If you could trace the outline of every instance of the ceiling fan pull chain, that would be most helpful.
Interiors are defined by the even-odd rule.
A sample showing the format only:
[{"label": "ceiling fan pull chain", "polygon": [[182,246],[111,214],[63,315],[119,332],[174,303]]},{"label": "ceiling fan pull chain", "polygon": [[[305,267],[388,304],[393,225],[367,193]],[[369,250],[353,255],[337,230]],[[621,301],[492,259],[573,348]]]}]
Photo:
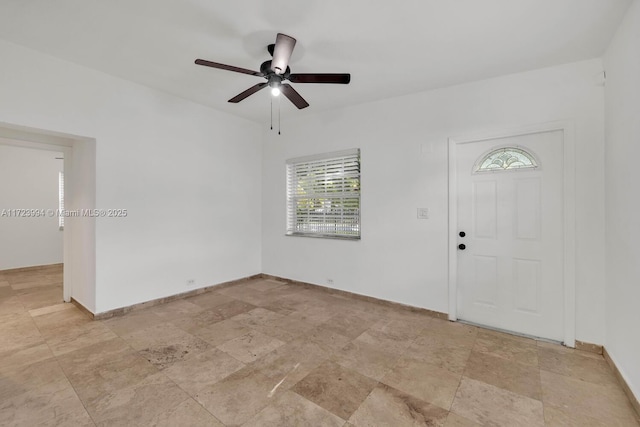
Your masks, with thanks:
[{"label": "ceiling fan pull chain", "polygon": [[280,136],[281,132],[281,106],[280,97],[278,97],[278,133]]},{"label": "ceiling fan pull chain", "polygon": [[271,130],[273,130],[273,97],[270,98],[271,110]]}]

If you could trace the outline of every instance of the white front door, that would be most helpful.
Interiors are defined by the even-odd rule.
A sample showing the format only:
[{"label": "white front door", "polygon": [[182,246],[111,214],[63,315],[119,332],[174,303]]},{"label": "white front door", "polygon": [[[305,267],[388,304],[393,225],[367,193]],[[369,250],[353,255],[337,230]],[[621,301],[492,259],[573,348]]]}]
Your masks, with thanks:
[{"label": "white front door", "polygon": [[[457,214],[457,262],[458,318],[479,324],[539,337],[562,341],[564,332],[563,317],[564,298],[563,277],[563,131],[552,131],[525,135],[458,144],[456,148]],[[485,161],[492,167],[482,169],[480,162],[492,152],[494,160]],[[537,167],[527,167],[526,155],[530,155]],[[505,148],[516,148],[509,152],[497,151]],[[519,157],[524,160],[511,163]]]}]

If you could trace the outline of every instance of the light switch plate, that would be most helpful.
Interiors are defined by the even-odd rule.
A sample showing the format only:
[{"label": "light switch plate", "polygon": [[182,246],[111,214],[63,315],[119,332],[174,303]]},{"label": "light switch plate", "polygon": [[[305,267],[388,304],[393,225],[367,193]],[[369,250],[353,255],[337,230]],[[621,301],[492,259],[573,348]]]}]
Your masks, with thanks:
[{"label": "light switch plate", "polygon": [[420,219],[428,219],[429,217],[429,212],[428,208],[417,208],[417,218]]}]

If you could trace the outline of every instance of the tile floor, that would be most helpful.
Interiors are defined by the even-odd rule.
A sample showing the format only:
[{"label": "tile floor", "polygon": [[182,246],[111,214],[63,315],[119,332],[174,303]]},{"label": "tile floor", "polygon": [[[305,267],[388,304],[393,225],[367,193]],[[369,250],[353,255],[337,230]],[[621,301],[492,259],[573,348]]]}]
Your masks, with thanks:
[{"label": "tile floor", "polygon": [[0,273],[0,425],[134,426],[444,426],[640,426],[626,396],[601,356],[416,314],[397,309],[270,280],[257,280],[103,321],[92,321],[71,304],[61,304],[61,268],[51,268],[30,273]]}]

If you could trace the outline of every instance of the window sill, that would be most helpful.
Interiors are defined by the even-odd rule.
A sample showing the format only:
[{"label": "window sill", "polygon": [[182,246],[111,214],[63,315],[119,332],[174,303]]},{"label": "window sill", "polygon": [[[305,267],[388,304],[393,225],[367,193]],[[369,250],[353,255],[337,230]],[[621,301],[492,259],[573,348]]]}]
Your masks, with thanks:
[{"label": "window sill", "polygon": [[297,232],[299,233],[286,233],[285,236],[290,237],[302,237],[319,238],[335,240],[346,240],[357,241],[361,240],[361,236],[352,236],[330,235],[323,234],[307,233],[303,233]]}]

